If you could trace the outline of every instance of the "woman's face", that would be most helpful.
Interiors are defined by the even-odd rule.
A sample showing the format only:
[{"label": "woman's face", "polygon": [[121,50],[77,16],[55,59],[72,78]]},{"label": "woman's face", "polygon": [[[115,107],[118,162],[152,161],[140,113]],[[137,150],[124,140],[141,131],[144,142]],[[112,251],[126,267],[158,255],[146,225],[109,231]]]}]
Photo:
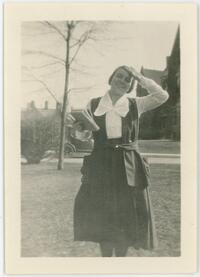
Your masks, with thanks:
[{"label": "woman's face", "polygon": [[131,87],[132,79],[133,77],[127,71],[122,68],[121,68],[117,70],[113,77],[111,82],[111,86],[115,89],[120,91],[125,94],[129,89]]}]

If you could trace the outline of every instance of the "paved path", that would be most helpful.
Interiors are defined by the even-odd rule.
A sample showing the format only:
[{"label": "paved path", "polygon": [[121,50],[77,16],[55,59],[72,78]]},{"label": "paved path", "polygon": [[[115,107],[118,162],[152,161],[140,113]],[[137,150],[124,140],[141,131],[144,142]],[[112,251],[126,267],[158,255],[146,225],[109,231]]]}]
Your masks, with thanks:
[{"label": "paved path", "polygon": [[180,164],[180,158],[176,158],[164,157],[148,157],[148,162],[151,164]]},{"label": "paved path", "polygon": [[[145,156],[147,158],[149,163],[152,164],[180,164],[180,155],[170,155],[172,154],[156,155],[157,154],[152,155],[152,156],[148,154],[149,155],[142,155]],[[82,163],[83,158],[65,158],[65,163],[80,164]],[[44,163],[46,161],[51,162],[57,162],[56,158],[51,160],[43,160]]]}]

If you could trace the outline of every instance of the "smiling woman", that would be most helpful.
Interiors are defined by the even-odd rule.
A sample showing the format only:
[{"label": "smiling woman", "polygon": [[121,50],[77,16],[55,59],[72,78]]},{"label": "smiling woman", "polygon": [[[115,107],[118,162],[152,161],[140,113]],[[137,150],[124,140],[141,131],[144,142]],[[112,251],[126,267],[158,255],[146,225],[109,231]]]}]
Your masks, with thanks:
[{"label": "smiling woman", "polygon": [[128,70],[126,66],[122,66],[118,68],[113,72],[113,73],[109,79],[109,86],[110,84],[112,88],[113,86],[116,90],[120,92],[119,88],[123,89],[122,90],[121,94],[122,93],[124,89],[126,93],[128,93],[132,91],[135,79],[134,78],[132,73]]},{"label": "smiling woman", "polygon": [[[75,200],[74,213],[74,239],[78,240],[99,242],[101,251],[103,257],[112,257],[114,250],[116,256],[121,257],[126,256],[129,245],[135,248],[154,249],[157,245],[157,241],[152,208],[148,188],[150,184],[150,175],[149,166],[146,160],[140,154],[137,146],[139,127],[139,116],[144,112],[159,106],[168,99],[168,93],[165,91],[152,80],[145,78],[132,67],[122,66],[114,71],[109,80],[110,90],[102,97],[92,99],[87,106],[88,111],[99,127],[99,131],[93,131],[94,145],[91,155],[84,157],[83,165],[81,170],[82,174],[82,184]],[[148,96],[137,98],[129,98],[128,96],[132,89],[135,81],[137,81],[148,90],[149,94]]]}]

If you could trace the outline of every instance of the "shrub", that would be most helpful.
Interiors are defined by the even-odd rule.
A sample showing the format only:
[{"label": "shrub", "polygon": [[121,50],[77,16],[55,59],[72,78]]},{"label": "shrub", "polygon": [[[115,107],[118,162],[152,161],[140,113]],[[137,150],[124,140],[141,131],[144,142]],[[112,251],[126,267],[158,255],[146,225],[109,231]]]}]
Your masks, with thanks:
[{"label": "shrub", "polygon": [[40,162],[44,155],[47,150],[52,149],[56,149],[58,148],[59,140],[59,122],[57,122],[51,118],[38,118],[40,119],[29,120],[25,122],[22,122],[21,127],[21,153],[26,159],[29,164],[38,163]]}]

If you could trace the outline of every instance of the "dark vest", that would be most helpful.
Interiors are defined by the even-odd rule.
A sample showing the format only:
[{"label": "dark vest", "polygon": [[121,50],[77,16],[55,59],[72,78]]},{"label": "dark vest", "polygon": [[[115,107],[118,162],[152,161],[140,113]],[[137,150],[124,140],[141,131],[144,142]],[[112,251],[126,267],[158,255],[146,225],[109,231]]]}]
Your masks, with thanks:
[{"label": "dark vest", "polygon": [[[123,154],[127,180],[128,185],[142,189],[146,188],[150,183],[150,177],[149,166],[146,160],[140,154],[138,150],[137,144],[139,129],[139,119],[137,105],[135,99],[129,99],[129,110],[126,116],[122,118],[122,135],[120,147],[124,148],[123,149]],[[93,132],[94,144],[94,149],[102,146],[108,144],[109,140],[106,133],[105,114],[101,116],[95,116],[94,113],[98,105],[101,98],[95,98],[91,100],[91,110],[94,119],[100,128],[98,131]]]},{"label": "dark vest", "polygon": [[[126,143],[135,142],[138,140],[139,124],[138,112],[136,103],[135,99],[129,99],[129,111],[125,117],[122,117],[122,143]],[[95,121],[100,128],[99,131],[93,132],[93,136],[95,144],[104,144],[108,140],[106,132],[105,115],[105,114],[101,116],[95,116],[94,113],[100,101],[101,97],[90,100],[91,101],[91,111],[93,115],[93,117]]]}]

